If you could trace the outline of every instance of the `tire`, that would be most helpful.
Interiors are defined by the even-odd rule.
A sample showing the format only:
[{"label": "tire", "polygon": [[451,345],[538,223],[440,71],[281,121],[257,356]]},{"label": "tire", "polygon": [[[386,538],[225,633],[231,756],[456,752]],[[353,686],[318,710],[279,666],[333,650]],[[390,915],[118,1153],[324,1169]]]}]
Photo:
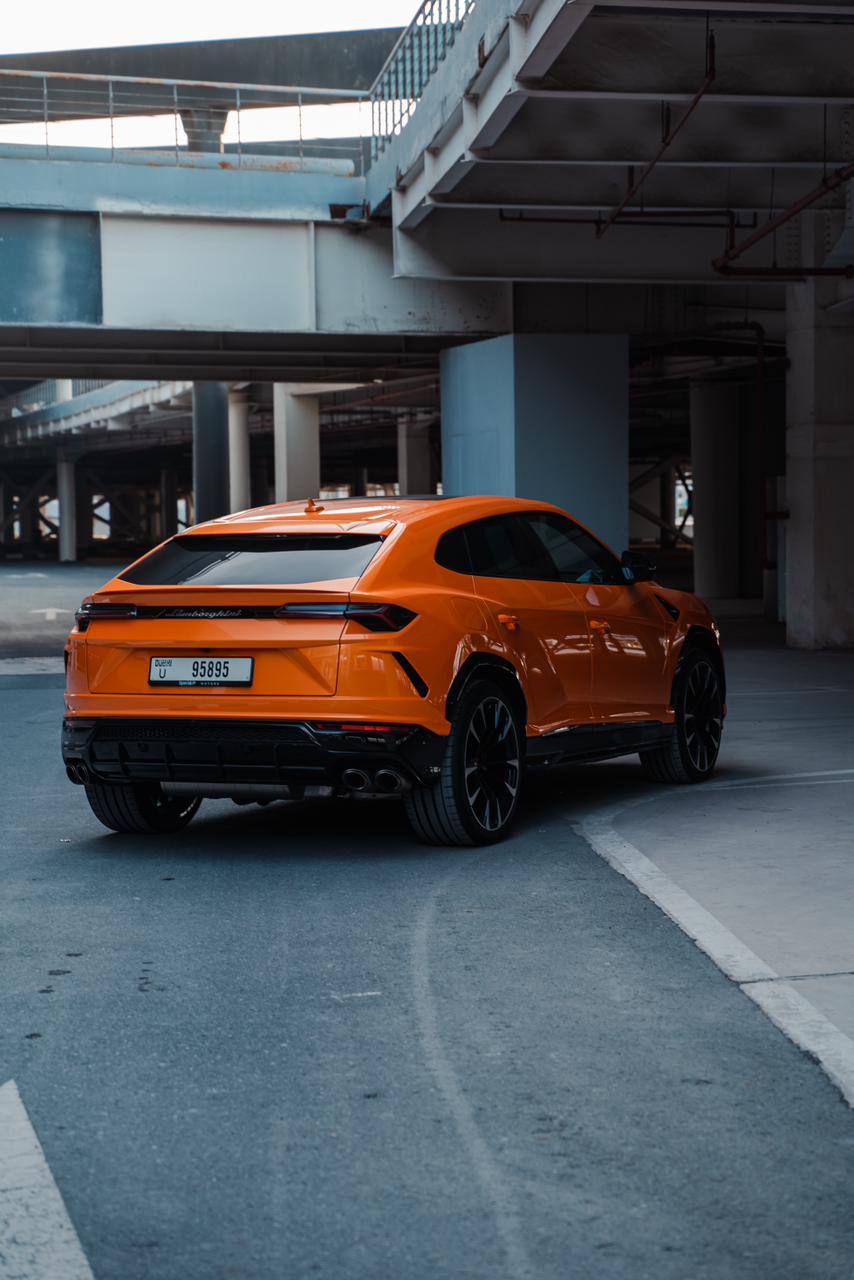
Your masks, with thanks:
[{"label": "tire", "polygon": [[439,778],[434,784],[414,789],[405,796],[405,809],[415,835],[426,844],[468,846],[491,844],[502,839],[510,828],[517,814],[524,763],[524,731],[509,701],[499,687],[487,680],[477,679],[464,691],[454,715]]},{"label": "tire", "polygon": [[143,834],[163,834],[177,831],[187,826],[197,811],[201,802],[200,798],[170,797],[165,795],[157,783],[116,784],[93,782],[85,786],[86,795],[93,813],[104,826],[116,832]]},{"label": "tire", "polygon": [[712,660],[701,650],[689,650],[680,663],[674,685],[675,726],[670,741],[665,745],[640,753],[640,762],[646,776],[658,782],[685,784],[704,782],[714,771],[720,746],[723,723],[723,702],[721,677]]}]

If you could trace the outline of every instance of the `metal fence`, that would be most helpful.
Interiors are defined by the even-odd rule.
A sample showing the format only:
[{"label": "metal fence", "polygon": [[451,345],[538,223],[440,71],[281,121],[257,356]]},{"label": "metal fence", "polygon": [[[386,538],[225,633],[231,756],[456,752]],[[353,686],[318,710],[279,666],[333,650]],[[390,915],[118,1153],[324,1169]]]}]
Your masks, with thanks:
[{"label": "metal fence", "polygon": [[[239,168],[250,155],[256,168],[259,156],[275,155],[277,168],[302,168],[349,174],[364,171],[361,135],[367,134],[370,123],[366,92],[347,90],[0,69],[0,145],[21,144],[48,156],[69,148],[86,148],[86,158],[112,160],[156,157],[176,165],[198,163],[200,153],[218,153]],[[351,106],[360,116],[364,103],[364,128],[348,117],[339,135],[330,137],[328,122],[317,117],[319,108]]]},{"label": "metal fence", "polygon": [[0,421],[6,420],[37,411],[69,400],[108,385],[111,380],[85,379],[49,379],[37,383],[11,395],[0,397]]},{"label": "metal fence", "polygon": [[475,7],[477,0],[424,0],[411,23],[402,34],[389,56],[370,92],[371,106],[372,158],[376,159],[383,151],[393,136],[399,133],[409,120],[421,97],[425,86],[445,57],[469,14]]}]

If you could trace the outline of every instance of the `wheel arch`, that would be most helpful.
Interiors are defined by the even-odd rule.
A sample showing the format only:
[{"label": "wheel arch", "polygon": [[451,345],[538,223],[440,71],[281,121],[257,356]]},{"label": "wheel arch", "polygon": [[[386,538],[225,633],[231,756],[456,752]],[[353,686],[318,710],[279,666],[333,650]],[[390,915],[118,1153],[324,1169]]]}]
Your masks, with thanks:
[{"label": "wheel arch", "polygon": [[708,628],[697,625],[691,625],[686,634],[676,674],[677,676],[683,659],[690,652],[700,651],[709,657],[719,674],[722,684],[722,693],[724,702],[726,702],[726,675],[724,662],[720,647],[713,633]]},{"label": "wheel arch", "polygon": [[450,720],[465,688],[473,678],[482,677],[490,679],[507,694],[520,718],[524,733],[528,720],[527,700],[524,693],[518,671],[509,661],[493,654],[477,653],[467,658],[455,676],[448,693],[445,704],[445,716]]}]

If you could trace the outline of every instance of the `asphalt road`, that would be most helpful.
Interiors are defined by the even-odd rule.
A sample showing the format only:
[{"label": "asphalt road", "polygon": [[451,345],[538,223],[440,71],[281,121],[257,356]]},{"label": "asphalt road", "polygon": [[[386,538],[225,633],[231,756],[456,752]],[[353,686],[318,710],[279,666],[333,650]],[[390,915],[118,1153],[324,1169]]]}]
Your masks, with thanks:
[{"label": "asphalt road", "polygon": [[20,561],[9,559],[0,562],[0,659],[22,655],[35,656],[61,656],[66,638],[73,622],[73,616],[83,597],[100,588],[118,572],[122,566],[112,562],[96,562],[64,564],[48,561]]},{"label": "asphalt road", "polygon": [[661,912],[591,852],[570,826],[573,794],[635,784],[633,765],[572,770],[536,788],[515,838],[487,851],[431,850],[412,842],[396,802],[246,808],[208,801],[185,834],[154,840],[107,834],[64,777],[57,744],[62,697],[54,679],[0,679],[2,970],[0,1081],[15,1079],[98,1280],[400,1280],[520,1280],[850,1280],[854,1269],[854,1117],[830,1084]]}]

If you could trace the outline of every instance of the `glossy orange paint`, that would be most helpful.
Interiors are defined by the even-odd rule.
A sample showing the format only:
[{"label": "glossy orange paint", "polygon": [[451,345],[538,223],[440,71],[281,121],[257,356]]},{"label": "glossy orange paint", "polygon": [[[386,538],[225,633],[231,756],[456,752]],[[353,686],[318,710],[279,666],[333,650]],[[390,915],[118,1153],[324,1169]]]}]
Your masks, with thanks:
[{"label": "glossy orange paint", "polygon": [[[489,516],[531,511],[566,514],[547,504],[495,496],[439,499],[356,499],[323,503],[310,510],[303,501],[264,507],[199,525],[180,536],[305,533],[369,534],[382,538],[382,545],[359,578],[283,585],[149,587],[116,577],[90,599],[97,603],[215,608],[313,602],[387,603],[413,611],[415,618],[399,631],[370,631],[353,619],[264,617],[97,619],[68,637],[67,716],[341,721],[376,719],[392,724],[417,724],[444,736],[448,733],[447,698],[456,675],[471,655],[496,655],[515,669],[527,702],[529,737],[572,725],[651,720],[673,722],[670,692],[679,655],[690,626],[715,630],[710,613],[698,598],[647,582],[605,586],[568,582],[479,577],[445,568],[436,562],[436,545],[444,532]],[[252,687],[156,689],[147,683],[151,656],[253,657],[256,662]],[[428,687],[422,698],[397,655],[402,655]],[[679,609],[678,620],[670,617],[663,600]]]}]

